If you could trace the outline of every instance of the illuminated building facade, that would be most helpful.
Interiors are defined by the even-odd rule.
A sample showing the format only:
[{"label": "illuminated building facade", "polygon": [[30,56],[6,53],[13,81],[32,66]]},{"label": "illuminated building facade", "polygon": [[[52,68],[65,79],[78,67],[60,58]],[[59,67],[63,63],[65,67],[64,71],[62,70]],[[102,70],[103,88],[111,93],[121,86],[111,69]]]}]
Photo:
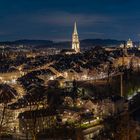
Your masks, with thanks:
[{"label": "illuminated building facade", "polygon": [[133,43],[131,39],[130,38],[127,42],[126,48],[132,48],[133,47]]},{"label": "illuminated building facade", "polygon": [[75,21],[74,27],[74,31],[72,37],[72,49],[75,50],[76,53],[79,53],[80,51],[80,44],[78,35],[76,22]]}]

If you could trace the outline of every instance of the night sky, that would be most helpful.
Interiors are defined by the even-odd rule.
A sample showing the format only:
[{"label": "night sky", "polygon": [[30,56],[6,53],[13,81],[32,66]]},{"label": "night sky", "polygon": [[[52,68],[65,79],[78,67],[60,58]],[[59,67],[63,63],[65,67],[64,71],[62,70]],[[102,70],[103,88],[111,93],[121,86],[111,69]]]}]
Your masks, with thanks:
[{"label": "night sky", "polygon": [[70,40],[73,29],[73,25],[75,20],[77,21],[79,35],[80,39],[95,38],[104,38],[117,39],[119,40],[131,38],[136,41],[140,41],[140,0],[0,0],[0,41],[12,40],[25,39],[44,39],[49,40],[47,39],[58,41],[66,40]]}]

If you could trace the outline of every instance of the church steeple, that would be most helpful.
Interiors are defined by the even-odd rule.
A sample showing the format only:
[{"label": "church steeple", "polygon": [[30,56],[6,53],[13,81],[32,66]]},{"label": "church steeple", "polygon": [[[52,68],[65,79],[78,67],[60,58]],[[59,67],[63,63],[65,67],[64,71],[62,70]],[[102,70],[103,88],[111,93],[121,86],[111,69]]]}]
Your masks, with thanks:
[{"label": "church steeple", "polygon": [[74,26],[74,31],[72,37],[72,49],[74,49],[76,53],[80,52],[80,44],[77,30],[77,25],[75,21]]},{"label": "church steeple", "polygon": [[75,21],[74,26],[74,33],[72,34],[78,34],[77,31],[77,25]]}]

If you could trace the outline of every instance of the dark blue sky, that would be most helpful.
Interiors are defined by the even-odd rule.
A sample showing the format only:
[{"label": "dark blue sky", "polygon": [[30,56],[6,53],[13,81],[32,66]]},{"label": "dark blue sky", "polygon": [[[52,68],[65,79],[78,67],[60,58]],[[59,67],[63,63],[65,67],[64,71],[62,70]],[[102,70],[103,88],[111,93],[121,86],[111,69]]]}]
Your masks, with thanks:
[{"label": "dark blue sky", "polygon": [[134,40],[140,40],[140,0],[0,0],[0,41],[10,40],[25,39],[40,39],[63,40],[70,40],[73,29],[73,24],[76,19],[78,26],[78,30],[80,39],[91,38],[103,38],[122,39],[126,39],[131,38]]}]

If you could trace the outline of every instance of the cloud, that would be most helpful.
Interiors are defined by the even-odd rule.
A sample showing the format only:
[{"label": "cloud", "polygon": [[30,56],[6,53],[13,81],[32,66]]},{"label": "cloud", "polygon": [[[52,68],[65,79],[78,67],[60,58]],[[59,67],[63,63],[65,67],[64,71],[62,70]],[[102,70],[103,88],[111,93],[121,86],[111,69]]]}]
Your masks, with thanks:
[{"label": "cloud", "polygon": [[[73,8],[69,7],[67,9],[64,5],[63,11],[56,8],[55,10],[41,9],[33,11],[27,11],[16,13],[5,15],[0,15],[2,20],[0,22],[0,33],[1,39],[8,39],[15,38],[13,39],[22,38],[32,38],[49,39],[62,40],[71,39],[71,35],[74,22],[77,21],[78,26],[78,30],[80,38],[95,38],[99,37],[114,38],[127,38],[132,36],[130,35],[136,34],[137,37],[133,36],[138,39],[138,31],[140,20],[139,16],[140,12],[134,9],[132,11],[127,8],[123,6],[116,6],[116,4],[113,5],[113,1],[116,3],[126,2],[127,0],[114,0],[102,0],[98,0],[100,4],[98,8],[97,3],[90,7],[85,7],[85,10],[83,5],[79,5],[79,11],[73,7]],[[109,2],[112,2],[112,7],[111,5]],[[107,3],[109,6],[106,7]],[[125,12],[122,12],[122,8],[123,10]],[[92,11],[91,8],[92,7]]]},{"label": "cloud", "polygon": [[9,35],[12,33],[5,31],[0,31],[0,36],[4,36]]},{"label": "cloud", "polygon": [[83,32],[82,34],[88,35],[86,34],[91,35],[104,35],[104,33],[98,32],[92,32],[88,31],[90,32]]},{"label": "cloud", "polygon": [[52,12],[54,13],[49,13],[33,16],[35,17],[30,20],[33,20],[37,22],[42,23],[53,26],[69,26],[73,25],[74,21],[77,21],[78,23],[78,25],[83,26],[90,26],[96,24],[103,23],[109,21],[109,17],[108,16],[89,14],[81,14],[83,13],[78,14],[63,12]]}]

